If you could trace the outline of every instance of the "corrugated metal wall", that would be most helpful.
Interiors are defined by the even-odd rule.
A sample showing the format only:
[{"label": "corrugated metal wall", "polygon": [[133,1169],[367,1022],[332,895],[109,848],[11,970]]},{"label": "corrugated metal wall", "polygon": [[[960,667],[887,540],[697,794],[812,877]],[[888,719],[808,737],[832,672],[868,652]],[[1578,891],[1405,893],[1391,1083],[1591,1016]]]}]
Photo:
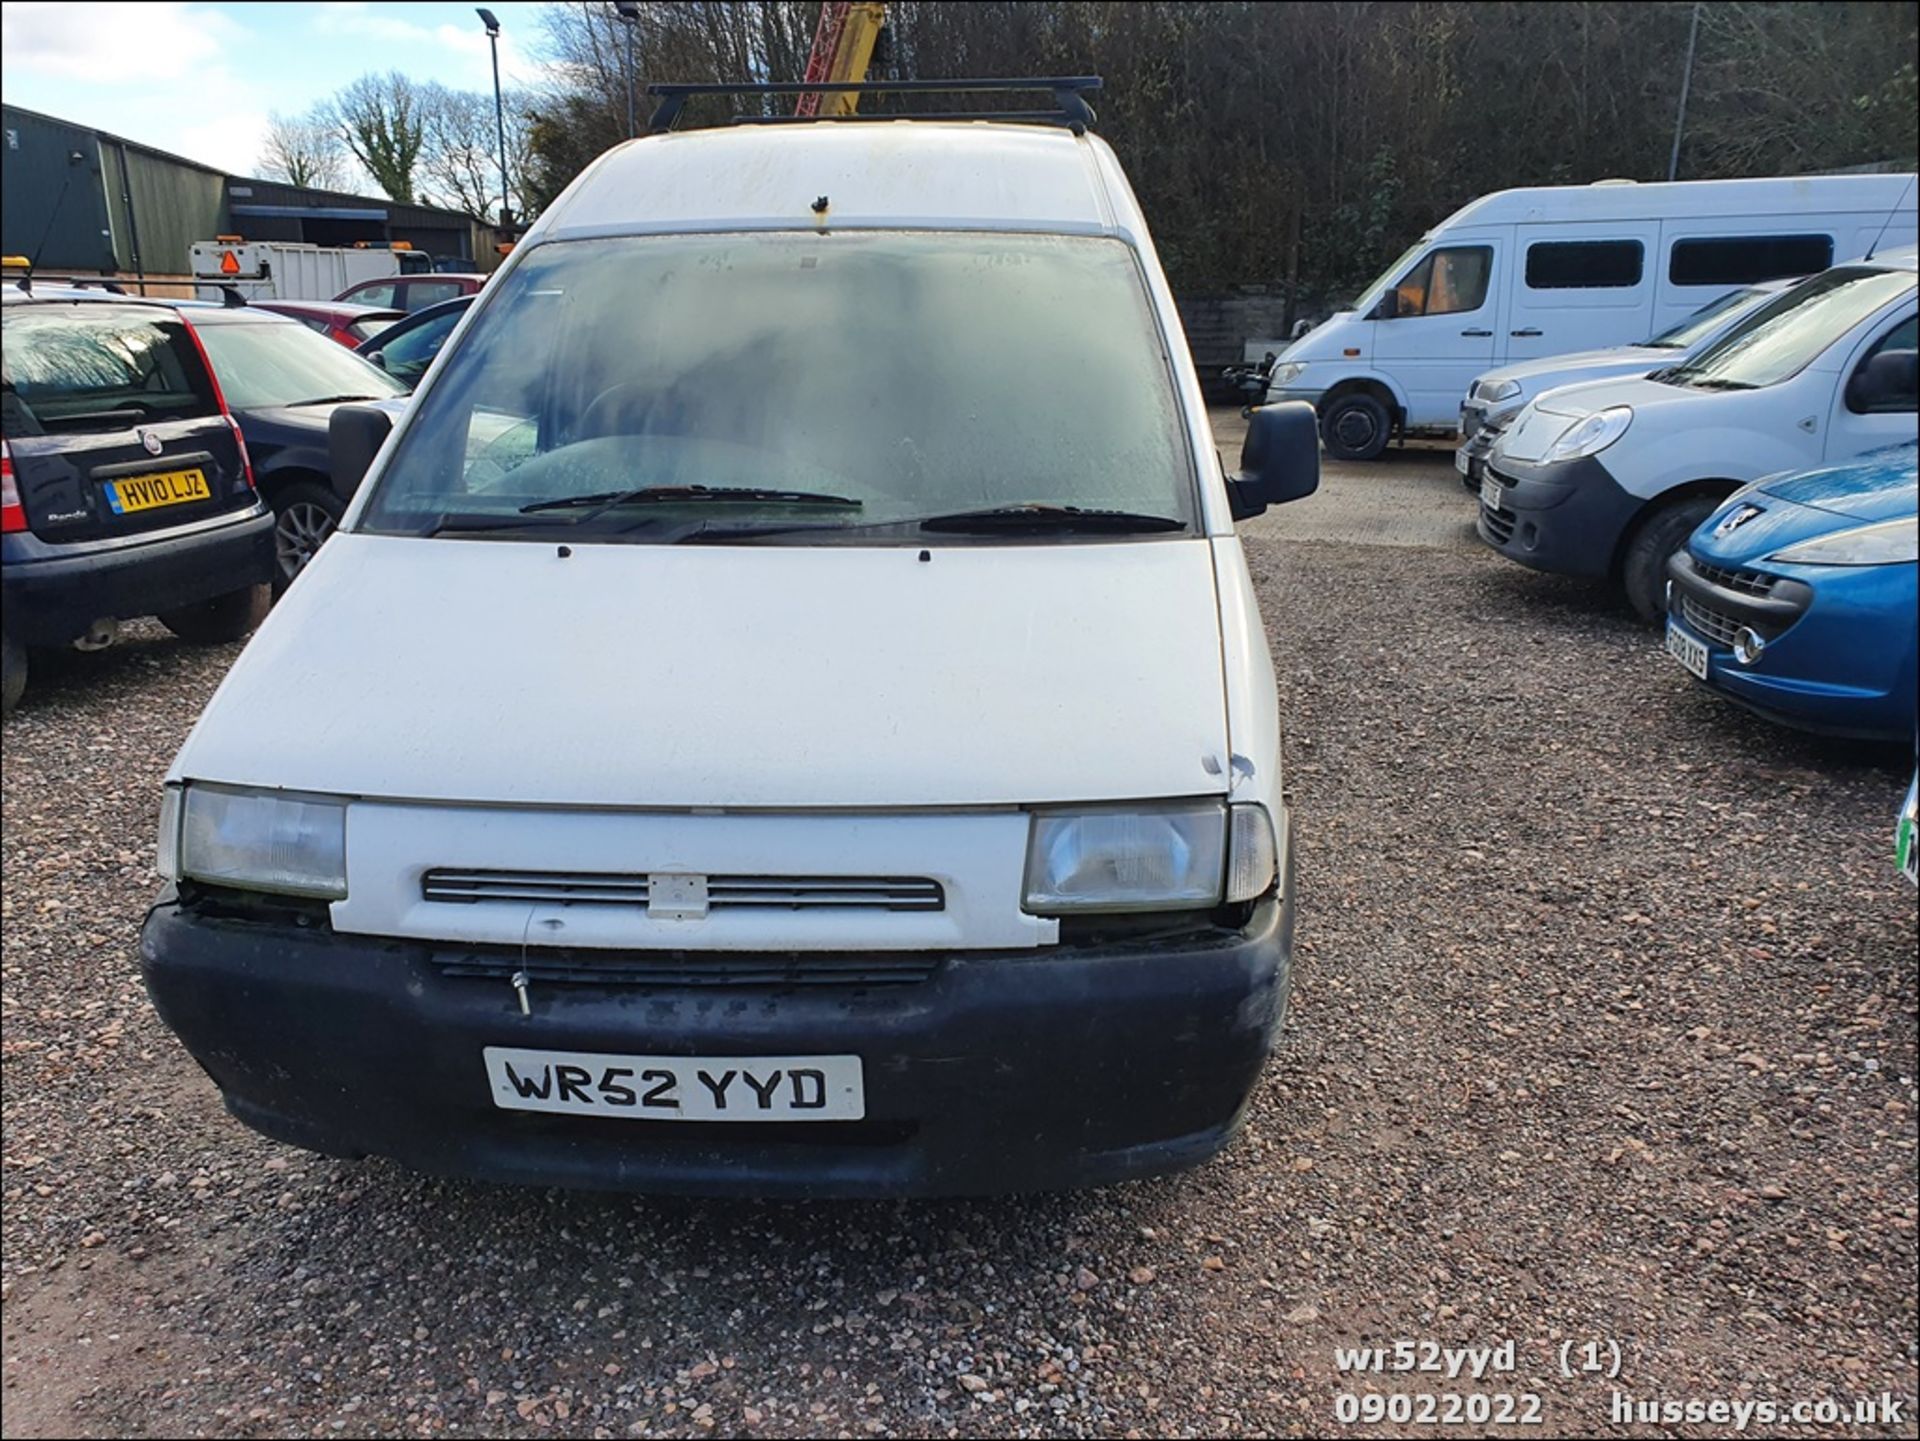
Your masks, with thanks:
[{"label": "corrugated metal wall", "polygon": [[[115,267],[103,188],[100,150],[93,131],[5,106],[0,151],[0,253],[36,257],[42,266],[100,270]],[[68,159],[76,152],[82,157],[76,164]]]},{"label": "corrugated metal wall", "polygon": [[[228,231],[224,174],[179,163],[105,136],[99,142],[117,265],[122,272],[142,270],[149,274],[189,274],[189,245]],[[132,218],[127,217],[127,196],[131,198]]]}]

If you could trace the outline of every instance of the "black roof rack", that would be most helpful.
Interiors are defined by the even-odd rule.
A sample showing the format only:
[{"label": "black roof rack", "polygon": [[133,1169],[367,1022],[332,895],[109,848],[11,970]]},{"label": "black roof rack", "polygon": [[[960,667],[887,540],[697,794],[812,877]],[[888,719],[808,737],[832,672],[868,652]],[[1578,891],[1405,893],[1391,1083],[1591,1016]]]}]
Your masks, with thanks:
[{"label": "black roof rack", "polygon": [[733,124],[811,123],[816,120],[843,122],[902,120],[993,120],[1062,125],[1081,135],[1094,124],[1096,115],[1084,97],[1103,88],[1100,76],[1066,77],[988,78],[868,82],[652,83],[646,92],[660,101],[649,120],[650,134],[671,131],[689,97],[705,95],[887,94],[1052,92],[1054,110],[858,113],[846,116],[734,115]]},{"label": "black roof rack", "polygon": [[29,267],[14,282],[17,288],[29,294],[33,293],[34,282],[59,288],[76,289],[96,289],[116,295],[127,295],[125,288],[112,277],[86,276],[67,276],[42,274],[36,275]]}]

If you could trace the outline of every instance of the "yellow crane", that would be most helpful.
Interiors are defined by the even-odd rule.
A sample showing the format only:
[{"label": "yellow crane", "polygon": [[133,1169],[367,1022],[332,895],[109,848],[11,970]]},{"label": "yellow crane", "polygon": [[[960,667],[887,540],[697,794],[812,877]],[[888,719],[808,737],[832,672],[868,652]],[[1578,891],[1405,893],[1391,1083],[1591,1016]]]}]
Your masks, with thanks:
[{"label": "yellow crane", "polygon": [[[885,5],[878,0],[824,0],[804,78],[807,83],[863,83],[885,20]],[[795,111],[796,116],[844,116],[856,113],[859,96],[853,93],[806,92],[799,96]]]}]

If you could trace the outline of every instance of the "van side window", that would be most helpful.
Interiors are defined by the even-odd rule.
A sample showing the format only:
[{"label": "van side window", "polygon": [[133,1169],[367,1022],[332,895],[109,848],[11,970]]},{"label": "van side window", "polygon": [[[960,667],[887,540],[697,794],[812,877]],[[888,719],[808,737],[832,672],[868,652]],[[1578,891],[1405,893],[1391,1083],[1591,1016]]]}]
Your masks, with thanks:
[{"label": "van side window", "polygon": [[1672,285],[1742,285],[1780,278],[1815,274],[1832,267],[1834,246],[1831,235],[1707,237],[1676,240],[1669,257],[1668,280]]},{"label": "van side window", "polygon": [[1870,404],[1856,403],[1855,385],[1865,373],[1869,364],[1875,357],[1887,352],[1904,352],[1908,355],[1909,375],[1912,375],[1913,357],[1920,346],[1920,316],[1910,316],[1881,337],[1861,360],[1847,388],[1847,407],[1856,413],[1913,413],[1920,408],[1920,396],[1910,389],[1902,399]]},{"label": "van side window", "polygon": [[1491,270],[1492,249],[1486,246],[1447,247],[1433,251],[1396,286],[1399,318],[1477,311],[1485,302]]},{"label": "van side window", "polygon": [[1526,251],[1525,283],[1531,289],[1629,288],[1640,284],[1644,268],[1644,245],[1638,240],[1599,240],[1593,241],[1542,242],[1531,245]]}]

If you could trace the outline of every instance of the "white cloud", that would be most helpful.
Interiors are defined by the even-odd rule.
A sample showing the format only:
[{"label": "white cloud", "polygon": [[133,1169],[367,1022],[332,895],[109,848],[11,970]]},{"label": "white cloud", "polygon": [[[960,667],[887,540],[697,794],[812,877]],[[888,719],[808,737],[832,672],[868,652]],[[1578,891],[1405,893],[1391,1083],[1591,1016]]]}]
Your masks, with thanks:
[{"label": "white cloud", "polygon": [[173,132],[165,148],[239,175],[256,174],[258,160],[263,150],[269,124],[267,112],[256,110],[237,110],[211,116]]},{"label": "white cloud", "polygon": [[238,29],[228,17],[211,9],[163,0],[135,0],[131,3],[99,3],[82,6],[14,0],[0,8],[0,44],[10,68],[78,80],[105,83],[178,78],[217,57]]},{"label": "white cloud", "polygon": [[[417,45],[433,52],[451,52],[468,56],[478,62],[475,83],[467,88],[485,89],[491,86],[490,40],[477,18],[470,26],[445,23],[430,27],[400,17],[393,12],[407,9],[401,5],[384,6],[379,12],[364,3],[338,0],[319,6],[311,24],[321,34],[362,36],[396,45]],[[515,31],[503,29],[499,42],[503,82],[516,85],[545,68],[521,50]],[[405,71],[410,67],[402,64],[392,67]]]}]

